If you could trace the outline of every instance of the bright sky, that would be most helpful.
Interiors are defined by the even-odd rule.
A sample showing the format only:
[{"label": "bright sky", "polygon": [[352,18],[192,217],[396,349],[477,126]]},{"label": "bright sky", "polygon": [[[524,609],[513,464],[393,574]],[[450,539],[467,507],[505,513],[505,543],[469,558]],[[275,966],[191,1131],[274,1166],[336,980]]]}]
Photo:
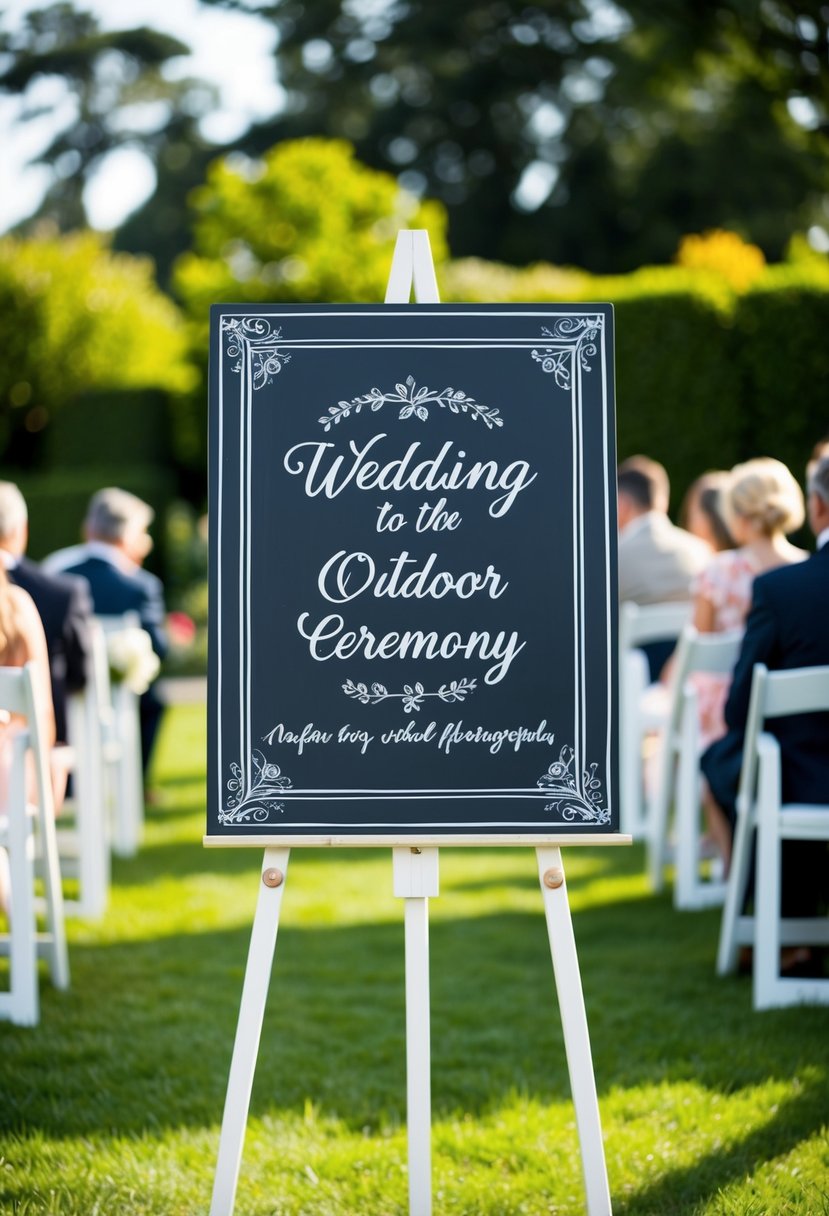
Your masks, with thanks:
[{"label": "bright sky", "polygon": [[[275,78],[273,50],[275,35],[273,29],[252,15],[202,7],[194,0],[111,0],[84,0],[83,7],[98,16],[104,28],[134,27],[143,24],[170,33],[192,47],[192,56],[173,60],[165,70],[169,77],[195,76],[214,84],[220,90],[221,108],[202,123],[205,137],[221,142],[238,136],[252,118],[272,114],[284,96]],[[36,207],[49,180],[48,169],[25,167],[27,159],[44,148],[73,108],[66,89],[54,81],[41,81],[37,98],[47,111],[43,116],[15,127],[14,121],[21,108],[20,98],[0,97],[0,231],[4,231]],[[156,178],[148,160],[138,152],[125,149],[109,156],[87,190],[86,201],[93,226],[105,230],[114,227],[152,192]],[[46,6],[47,0],[7,0],[3,7],[2,27],[13,30],[26,10]]]}]

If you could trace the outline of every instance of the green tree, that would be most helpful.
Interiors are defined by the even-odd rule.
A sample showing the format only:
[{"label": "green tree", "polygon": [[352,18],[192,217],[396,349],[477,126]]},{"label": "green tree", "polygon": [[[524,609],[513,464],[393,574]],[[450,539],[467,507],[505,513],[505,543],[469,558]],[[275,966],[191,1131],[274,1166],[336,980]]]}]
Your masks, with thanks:
[{"label": "green tree", "polygon": [[48,166],[54,176],[32,220],[48,218],[64,230],[87,226],[83,195],[89,181],[109,154],[121,148],[138,149],[154,164],[177,154],[175,150],[183,141],[198,148],[201,144],[195,121],[215,100],[215,89],[195,80],[168,81],[161,72],[170,59],[188,54],[189,47],[177,39],[144,26],[107,32],[101,31],[97,18],[65,1],[25,14],[19,27],[0,33],[0,55],[5,66],[0,73],[0,91],[22,98],[20,121],[24,123],[43,114],[38,87],[45,81],[62,82],[74,114],[59,126],[48,144],[31,162]]},{"label": "green tree", "polygon": [[186,332],[177,307],[155,287],[150,261],[111,253],[102,238],[87,232],[62,237],[42,231],[38,236],[26,239],[7,237],[0,240],[0,450],[9,464],[27,465],[36,461],[39,437],[55,413],[87,390],[161,388],[181,394],[193,386],[193,371],[188,361]]},{"label": "green tree", "polygon": [[383,299],[396,232],[402,227],[427,228],[437,264],[447,257],[444,210],[438,203],[421,202],[403,190],[393,176],[367,168],[355,160],[353,148],[344,141],[311,139],[285,142],[255,161],[233,155],[213,162],[205,185],[192,194],[194,252],[185,253],[175,267],[174,285],[202,339],[206,332],[208,306],[219,301],[376,302]]},{"label": "green tree", "polygon": [[[829,6],[773,0],[711,0],[620,0],[613,4],[582,0],[463,0],[441,6],[426,0],[382,4],[324,0],[258,0],[255,7],[279,32],[275,52],[288,99],[286,111],[249,132],[240,145],[253,152],[281,139],[317,133],[350,139],[366,164],[401,173],[449,208],[452,251],[520,262],[536,258],[608,271],[669,259],[682,233],[729,226],[761,244],[768,257],[779,257],[792,232],[815,222],[829,223],[824,201],[829,187],[829,72],[826,64]],[[533,201],[528,188],[533,180],[540,191]]]}]

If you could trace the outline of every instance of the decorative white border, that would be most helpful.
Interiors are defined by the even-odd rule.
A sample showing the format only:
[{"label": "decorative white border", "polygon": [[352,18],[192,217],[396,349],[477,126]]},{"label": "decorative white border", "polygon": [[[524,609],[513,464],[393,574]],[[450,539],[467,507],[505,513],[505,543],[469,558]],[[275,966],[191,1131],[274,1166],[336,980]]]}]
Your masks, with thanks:
[{"label": "decorative white border", "polygon": [[[284,814],[284,794],[297,801],[341,801],[521,798],[551,798],[543,810],[557,816],[556,827],[610,823],[610,797],[604,802],[595,762],[585,767],[582,758],[586,734],[584,592],[584,488],[582,410],[582,372],[590,372],[589,358],[601,350],[605,474],[604,487],[605,530],[609,533],[607,395],[604,316],[550,310],[501,313],[487,311],[486,316],[556,316],[552,329],[540,326],[546,341],[541,352],[535,346],[536,339],[497,338],[285,339],[269,318],[248,313],[220,315],[219,400],[219,464],[221,469],[224,427],[223,361],[226,356],[237,360],[232,370],[240,375],[240,436],[239,633],[244,646],[240,668],[240,756],[251,756],[250,763],[230,762],[227,795],[222,787],[222,736],[218,730],[219,824],[269,828],[280,821],[270,817]],[[347,348],[528,349],[543,371],[553,374],[557,386],[570,394],[573,425],[573,466],[575,697],[574,746],[564,745],[558,758],[532,788],[409,790],[294,790],[289,779],[252,747],[250,715],[251,653],[250,569],[251,565],[250,511],[251,501],[252,393],[271,382],[292,356],[286,347],[318,350]],[[462,827],[468,829],[515,826],[514,819],[467,822],[426,821],[405,825],[410,829]],[[608,548],[606,566],[608,688],[612,687],[610,632],[610,577]],[[222,582],[220,565],[217,580],[217,636],[221,638]],[[292,822],[292,828],[335,828],[331,820]],[[607,714],[606,773],[611,780],[611,713]],[[348,823],[348,828],[401,828],[400,824]],[[445,308],[429,315],[476,316],[483,315]],[[522,831],[531,828],[550,830],[550,820],[519,825]],[[220,486],[217,531],[222,549],[222,498]],[[377,313],[363,312],[368,316],[404,315],[387,306]],[[218,653],[217,699],[221,706],[222,671]],[[319,311],[314,317],[340,317],[344,313]],[[271,314],[288,320],[297,313]],[[415,380],[409,376],[406,383],[412,394]],[[357,398],[349,406],[368,403]],[[220,336],[226,335],[226,351]]]}]

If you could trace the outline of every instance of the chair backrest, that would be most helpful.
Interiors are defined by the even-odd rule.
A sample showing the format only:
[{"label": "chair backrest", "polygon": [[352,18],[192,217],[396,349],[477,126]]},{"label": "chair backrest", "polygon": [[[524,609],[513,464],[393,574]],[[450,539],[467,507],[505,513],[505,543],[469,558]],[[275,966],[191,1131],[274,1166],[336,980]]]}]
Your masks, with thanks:
[{"label": "chair backrest", "polygon": [[728,675],[732,672],[739,653],[742,631],[737,630],[718,633],[701,633],[692,624],[686,624],[682,631],[675,653],[673,669],[671,673],[669,697],[670,706],[668,728],[669,732],[678,728],[682,712],[685,689],[689,676],[698,673]]},{"label": "chair backrest", "polygon": [[792,714],[825,711],[829,711],[829,666],[815,666],[785,671],[768,672],[765,681],[765,694],[763,706],[765,718],[785,716]]},{"label": "chair backrest", "polygon": [[757,771],[757,742],[765,719],[809,712],[829,711],[829,666],[815,666],[770,673],[764,664],[758,663],[754,667],[743,749],[743,758],[737,803],[740,812],[747,810],[753,798]]},{"label": "chair backrest", "polygon": [[53,793],[49,763],[49,751],[44,732],[45,709],[40,693],[40,685],[35,676],[35,663],[29,662],[20,668],[0,668],[0,708],[26,718],[28,738],[34,761],[35,774],[39,804],[43,815],[53,815]]},{"label": "chair backrest", "polygon": [[104,716],[111,711],[112,699],[109,666],[105,633],[99,618],[93,618],[90,624],[90,678],[89,682],[100,714]]},{"label": "chair backrest", "polygon": [[103,631],[107,635],[120,632],[126,629],[140,628],[140,618],[137,611],[129,611],[123,614],[111,615],[96,614],[95,619]]},{"label": "chair backrest", "polygon": [[640,605],[627,601],[621,605],[620,616],[619,649],[621,654],[628,649],[642,646],[651,642],[677,639],[690,618],[692,611],[692,602],[673,602],[645,605]]}]

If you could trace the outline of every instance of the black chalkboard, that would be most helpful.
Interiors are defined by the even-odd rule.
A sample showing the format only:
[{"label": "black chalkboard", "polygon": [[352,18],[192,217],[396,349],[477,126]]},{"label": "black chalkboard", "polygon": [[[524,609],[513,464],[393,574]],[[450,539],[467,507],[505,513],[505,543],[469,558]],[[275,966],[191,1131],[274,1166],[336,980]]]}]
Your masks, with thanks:
[{"label": "black chalkboard", "polygon": [[562,304],[545,306],[216,306],[212,311],[210,403],[210,603],[208,838],[221,841],[304,838],[544,837],[554,833],[617,832],[615,448],[611,306]]}]

